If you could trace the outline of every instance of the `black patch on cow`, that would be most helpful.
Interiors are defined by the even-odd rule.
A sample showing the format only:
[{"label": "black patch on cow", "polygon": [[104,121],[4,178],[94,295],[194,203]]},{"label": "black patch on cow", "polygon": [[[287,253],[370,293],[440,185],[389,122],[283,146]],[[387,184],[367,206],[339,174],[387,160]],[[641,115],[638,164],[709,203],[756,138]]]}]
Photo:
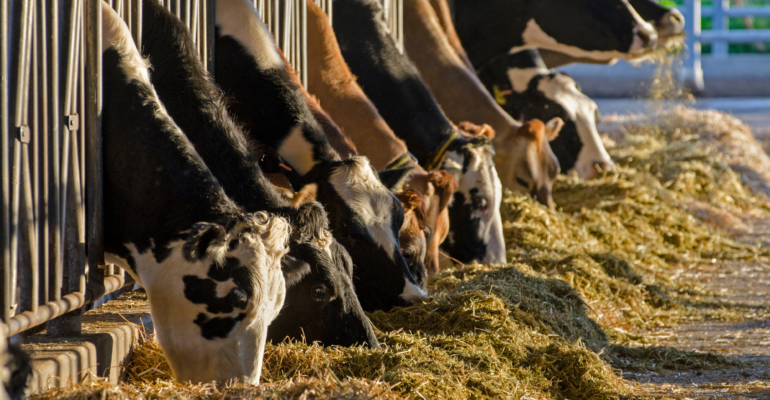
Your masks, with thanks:
[{"label": "black patch on cow", "polygon": [[205,304],[208,312],[214,314],[225,314],[233,312],[235,308],[245,310],[248,303],[248,298],[243,291],[238,288],[233,289],[224,297],[218,297],[216,292],[217,284],[213,279],[203,279],[193,275],[187,275],[183,277],[185,297],[195,304]]},{"label": "black patch on cow", "polygon": [[378,173],[379,179],[388,190],[395,192],[402,190],[403,186],[411,179],[414,173],[415,167],[410,166],[400,168],[382,171]]},{"label": "black patch on cow", "polygon": [[573,120],[565,120],[565,124],[556,139],[550,142],[551,148],[558,160],[561,171],[568,171],[575,167],[581,148],[582,150],[583,144],[577,132],[577,126]]},{"label": "black patch on cow", "polygon": [[466,204],[465,194],[459,192],[455,192],[453,205],[448,209],[450,221],[450,228],[453,234],[449,235],[445,241],[440,247],[454,258],[463,263],[469,263],[475,260],[483,260],[486,255],[489,238],[483,235],[483,220],[479,217],[474,217],[474,206],[471,198],[471,204]]},{"label": "black patch on cow", "polygon": [[213,340],[217,338],[227,338],[230,333],[238,322],[242,321],[247,316],[244,312],[235,317],[218,317],[210,318],[201,312],[193,322],[200,327],[202,336],[208,340]]},{"label": "black patch on cow", "polygon": [[204,259],[217,248],[225,246],[226,237],[227,235],[225,229],[221,225],[211,224],[196,224],[190,231],[189,239],[185,243],[183,247],[183,257],[189,262],[193,263]]}]

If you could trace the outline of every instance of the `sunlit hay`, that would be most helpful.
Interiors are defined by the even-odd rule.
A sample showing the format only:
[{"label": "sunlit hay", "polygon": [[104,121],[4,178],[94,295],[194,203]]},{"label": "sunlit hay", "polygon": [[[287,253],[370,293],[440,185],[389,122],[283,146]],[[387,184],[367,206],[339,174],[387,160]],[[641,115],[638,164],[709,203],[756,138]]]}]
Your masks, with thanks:
[{"label": "sunlit hay", "polygon": [[688,194],[707,194],[716,190],[718,205],[767,208],[766,201],[770,194],[770,158],[747,126],[727,113],[711,110],[705,111],[695,110],[680,105],[648,116],[636,115],[625,116],[613,115],[605,117],[601,127],[619,146],[610,153],[621,163],[653,174],[664,184],[670,182],[672,177],[680,175],[680,179],[668,184],[673,191]]},{"label": "sunlit hay", "polygon": [[651,54],[648,60],[656,64],[655,71],[649,85],[646,97],[651,100],[693,100],[694,98],[689,88],[682,83],[678,78],[679,73],[682,66],[682,58],[676,54],[671,54],[671,52],[676,53],[681,51],[681,47],[675,45],[662,51],[657,51]]},{"label": "sunlit hay", "polygon": [[275,384],[263,384],[259,386],[234,384],[219,388],[212,384],[184,384],[169,380],[158,380],[153,382],[132,384],[124,383],[117,386],[111,386],[105,381],[69,388],[52,390],[40,395],[32,396],[31,399],[50,400],[56,399],[85,400],[117,399],[121,400],[154,399],[202,400],[207,399],[257,399],[280,400],[317,400],[326,399],[365,400],[376,399],[391,400],[404,399],[398,393],[391,391],[387,384],[359,379],[346,379],[342,382],[329,373],[319,378],[305,378],[291,379]]}]

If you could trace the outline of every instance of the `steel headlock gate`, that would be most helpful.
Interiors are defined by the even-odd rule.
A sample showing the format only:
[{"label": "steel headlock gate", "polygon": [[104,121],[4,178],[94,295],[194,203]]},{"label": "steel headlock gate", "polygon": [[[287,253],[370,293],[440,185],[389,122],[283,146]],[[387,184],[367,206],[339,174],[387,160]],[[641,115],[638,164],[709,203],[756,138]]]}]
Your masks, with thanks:
[{"label": "steel headlock gate", "polygon": [[[128,276],[121,270],[104,262],[103,247],[101,121],[101,0],[0,0],[0,201],[2,205],[0,212],[0,290],[0,329],[8,336],[45,327],[50,336],[78,335],[83,307],[124,286]],[[253,0],[256,8],[269,27],[288,60],[300,73],[303,83],[307,81],[307,10],[305,0]],[[214,72],[214,0],[157,0],[182,20],[189,29],[207,69]],[[137,44],[141,46],[142,0],[106,0],[127,23]],[[403,35],[402,0],[381,0],[386,20],[401,49]],[[333,0],[315,0],[331,18]]]}]

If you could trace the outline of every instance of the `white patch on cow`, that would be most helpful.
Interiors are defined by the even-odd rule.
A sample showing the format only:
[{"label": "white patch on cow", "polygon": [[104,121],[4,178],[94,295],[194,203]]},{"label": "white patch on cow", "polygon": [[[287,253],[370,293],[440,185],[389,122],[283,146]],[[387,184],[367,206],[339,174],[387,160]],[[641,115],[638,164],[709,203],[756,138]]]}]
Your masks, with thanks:
[{"label": "white patch on cow", "polygon": [[230,36],[236,39],[249,53],[255,60],[260,69],[284,69],[284,64],[277,50],[272,36],[260,17],[252,2],[247,0],[216,0],[216,21],[222,36]]},{"label": "white patch on cow", "polygon": [[141,56],[134,43],[131,33],[126,24],[110,6],[106,2],[102,2],[102,17],[103,21],[102,38],[102,52],[106,51],[109,47],[114,47],[122,57],[121,67],[129,78],[151,85],[148,70],[149,62]]},{"label": "white patch on cow", "polygon": [[354,212],[354,218],[365,227],[376,245],[383,249],[392,261],[395,255],[401,253],[396,239],[397,233],[392,230],[392,217],[391,209],[394,197],[381,182],[376,175],[367,158],[360,156],[352,158],[355,162],[341,166],[331,173],[329,181],[345,203]]},{"label": "white patch on cow", "polygon": [[643,33],[648,37],[650,41],[657,43],[657,32],[653,26],[642,18],[633,7],[628,0],[621,0],[625,5],[637,24],[634,29],[634,39],[630,48],[629,49],[629,53],[636,55],[640,55],[646,53],[645,43],[644,42],[639,34]]},{"label": "white patch on cow", "polygon": [[493,263],[505,263],[505,246],[502,229],[502,221],[499,209],[502,199],[502,187],[493,161],[494,151],[491,145],[471,147],[468,152],[470,156],[469,166],[466,172],[462,173],[462,167],[465,163],[465,157],[462,153],[450,150],[442,168],[453,174],[458,183],[457,192],[462,193],[467,204],[471,203],[471,189],[478,189],[478,195],[485,197],[488,205],[486,210],[474,210],[470,218],[482,218],[484,231],[480,233],[484,238],[488,238],[486,255],[483,261]]},{"label": "white patch on cow", "polygon": [[602,142],[597,129],[595,117],[598,106],[593,100],[580,91],[572,78],[567,75],[559,73],[552,77],[546,77],[539,82],[538,89],[545,97],[561,105],[567,112],[576,125],[579,137],[583,145],[578,156],[574,169],[581,178],[590,179],[595,174],[594,163],[600,163],[608,166],[612,165],[612,161]]},{"label": "white patch on cow", "polygon": [[[140,252],[131,242],[125,245],[135,263],[137,277],[147,292],[156,335],[177,381],[206,382],[214,381],[224,383],[234,378],[249,384],[258,384],[261,372],[264,344],[268,325],[275,318],[282,307],[285,295],[285,286],[280,264],[281,259],[288,250],[289,225],[287,220],[263,213],[244,216],[228,233],[223,245],[226,249],[230,240],[238,238],[239,244],[234,250],[226,250],[226,257],[235,257],[251,272],[254,295],[249,299],[245,310],[237,309],[227,314],[211,314],[206,309],[206,304],[194,304],[185,297],[183,277],[192,275],[202,279],[208,279],[208,273],[213,263],[212,259],[206,258],[196,262],[189,262],[184,256],[185,240],[178,240],[168,244],[169,255],[159,263],[151,250]],[[247,316],[235,325],[226,338],[207,339],[202,336],[201,329],[194,321],[202,314],[210,318],[238,317],[243,312]],[[108,258],[127,270],[131,271],[126,260],[113,254],[108,254]],[[221,297],[227,292],[225,281],[217,291],[217,295]]]},{"label": "white patch on cow", "polygon": [[534,19],[530,19],[522,35],[524,45],[511,48],[508,53],[514,53],[528,49],[542,48],[555,51],[577,58],[588,58],[601,61],[607,61],[612,60],[611,64],[620,59],[632,58],[631,54],[618,51],[608,51],[586,50],[573,46],[560,43],[554,38],[548,35],[539,25]]},{"label": "white patch on cow", "polygon": [[514,91],[521,94],[527,90],[530,82],[533,78],[540,75],[549,73],[549,69],[537,68],[510,68],[507,72],[508,77]]},{"label": "white patch on cow", "polygon": [[491,219],[489,231],[490,235],[490,240],[487,249],[487,253],[483,262],[487,264],[503,264],[507,262],[505,243],[504,238],[502,218],[500,212],[500,208],[502,201],[503,187],[497,173],[496,168],[492,168],[491,173],[494,180],[494,187],[495,199],[491,205],[493,214]]},{"label": "white patch on cow", "polygon": [[406,277],[404,277],[406,284],[402,293],[400,296],[401,298],[411,304],[421,301],[427,297],[427,294],[417,285],[413,283]]},{"label": "white patch on cow", "polygon": [[289,134],[279,146],[277,150],[280,156],[287,162],[301,175],[305,175],[315,166],[316,162],[313,158],[314,150],[314,146],[305,137],[303,132],[302,125],[296,125]]}]

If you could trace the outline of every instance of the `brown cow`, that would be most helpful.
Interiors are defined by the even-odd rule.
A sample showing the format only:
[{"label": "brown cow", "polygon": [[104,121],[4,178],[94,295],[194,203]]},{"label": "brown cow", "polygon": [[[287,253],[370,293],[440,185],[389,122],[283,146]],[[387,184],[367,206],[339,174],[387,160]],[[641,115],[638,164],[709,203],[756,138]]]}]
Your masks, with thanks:
[{"label": "brown cow", "polygon": [[[536,180],[519,160],[527,159],[525,154],[514,152],[517,148],[508,147],[521,125],[502,109],[486,89],[471,68],[468,61],[459,55],[465,53],[453,29],[445,0],[412,0],[404,3],[404,12],[405,48],[411,60],[415,63],[428,87],[449,118],[454,121],[471,121],[475,123],[490,124],[496,133],[494,141],[496,152],[494,160],[498,170],[507,169],[512,166],[519,168],[517,174],[528,180]],[[519,187],[511,174],[500,174],[502,185],[515,190]]]},{"label": "brown cow", "polygon": [[[375,168],[380,171],[396,166],[403,167],[413,166],[415,170],[413,177],[406,185],[406,189],[419,192],[422,196],[426,217],[425,225],[428,232],[427,238],[429,242],[427,246],[425,263],[426,269],[430,274],[438,272],[439,246],[446,236],[448,229],[448,216],[446,208],[457,186],[455,179],[445,172],[434,172],[428,173],[408,157],[408,150],[403,141],[398,139],[360,87],[343,59],[334,33],[324,12],[312,1],[308,1],[308,64],[314,66],[308,70],[308,88],[322,103],[326,111],[352,141],[360,153],[368,157]],[[330,140],[333,146],[339,151],[335,142]]]}]

